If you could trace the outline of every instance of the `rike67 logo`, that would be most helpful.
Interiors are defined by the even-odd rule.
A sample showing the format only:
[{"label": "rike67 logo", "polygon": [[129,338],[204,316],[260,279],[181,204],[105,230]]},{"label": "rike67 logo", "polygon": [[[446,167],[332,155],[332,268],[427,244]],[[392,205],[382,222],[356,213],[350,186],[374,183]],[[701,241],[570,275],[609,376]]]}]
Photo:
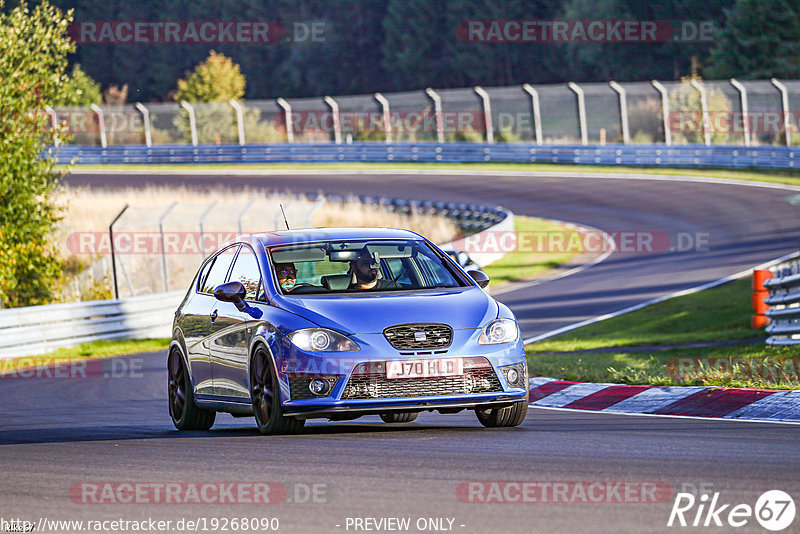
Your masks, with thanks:
[{"label": "rike67 logo", "polygon": [[751,523],[753,518],[764,528],[770,531],[782,531],[793,523],[796,511],[794,501],[790,495],[780,490],[770,490],[759,496],[754,507],[747,503],[733,504],[720,502],[720,492],[715,492],[711,495],[704,493],[698,498],[692,493],[677,493],[667,524],[668,527],[677,526],[684,527],[688,526],[697,527],[728,527],[739,528]]}]

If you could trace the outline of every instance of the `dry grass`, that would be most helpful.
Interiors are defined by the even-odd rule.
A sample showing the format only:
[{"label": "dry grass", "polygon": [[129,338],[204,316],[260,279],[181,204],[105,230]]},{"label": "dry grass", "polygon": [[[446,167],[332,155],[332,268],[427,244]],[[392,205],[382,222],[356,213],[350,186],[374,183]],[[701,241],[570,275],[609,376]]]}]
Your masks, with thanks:
[{"label": "dry grass", "polygon": [[356,197],[340,202],[319,202],[285,193],[250,190],[170,188],[158,186],[145,188],[125,188],[119,189],[65,188],[56,200],[62,208],[63,216],[54,238],[63,258],[72,269],[64,283],[65,289],[62,299],[66,301],[99,298],[110,295],[109,263],[102,253],[90,254],[76,246],[80,234],[95,233],[95,240],[105,236],[109,223],[127,203],[130,207],[113,227],[116,235],[123,233],[157,235],[159,220],[171,204],[177,203],[162,220],[164,232],[199,236],[201,214],[206,213],[203,223],[203,234],[212,237],[210,250],[194,252],[189,248],[178,254],[167,254],[167,281],[165,285],[160,253],[117,254],[120,295],[127,296],[182,289],[189,283],[203,257],[219,244],[241,232],[256,233],[285,228],[279,205],[283,204],[291,228],[347,226],[366,226],[409,229],[440,243],[452,240],[458,233],[458,227],[445,217],[417,214],[408,215],[389,211],[377,206],[361,204]]},{"label": "dry grass", "polygon": [[[196,215],[195,221],[183,219],[178,225],[196,224],[197,217],[214,201],[218,202],[206,218],[207,223],[216,230],[237,231],[238,214],[252,199],[257,201],[243,217],[244,230],[256,232],[284,228],[278,205],[283,202],[290,225],[297,227],[307,227],[306,215],[315,202],[284,193],[266,193],[256,190],[240,190],[218,189],[200,190],[183,187],[173,188],[151,186],[143,189],[135,188],[113,189],[65,188],[56,201],[63,209],[64,216],[59,229],[59,237],[66,233],[84,231],[107,231],[108,224],[126,203],[131,206],[118,225],[155,226],[159,214],[174,201]],[[365,227],[405,228],[419,233],[438,243],[450,241],[458,232],[458,227],[445,217],[418,214],[406,215],[391,212],[376,206],[362,204],[354,196],[343,203],[324,203],[315,213],[310,223],[314,227],[352,226]],[[169,217],[164,223],[174,223],[174,217]]]}]

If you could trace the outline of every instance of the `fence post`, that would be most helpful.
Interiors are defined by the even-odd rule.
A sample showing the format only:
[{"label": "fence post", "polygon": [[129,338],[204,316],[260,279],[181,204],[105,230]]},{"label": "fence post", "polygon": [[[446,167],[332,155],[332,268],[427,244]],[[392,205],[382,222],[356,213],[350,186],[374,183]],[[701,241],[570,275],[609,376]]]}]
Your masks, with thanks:
[{"label": "fence post", "polygon": [[444,143],[444,133],[441,100],[440,96],[432,88],[428,88],[424,91],[430,97],[434,104],[434,115],[437,132],[437,140],[440,144]]},{"label": "fence post", "polygon": [[526,83],[521,87],[531,96],[532,106],[532,110],[534,122],[534,134],[537,145],[542,145],[543,143],[541,119],[541,112],[538,91],[531,85]]},{"label": "fence post", "polygon": [[243,111],[242,107],[240,103],[234,99],[230,99],[229,103],[234,109],[236,113],[237,121],[237,125],[238,141],[240,146],[245,145],[245,133]]},{"label": "fence post", "polygon": [[118,283],[116,273],[116,267],[115,252],[113,234],[113,226],[129,207],[130,206],[126,203],[121,210],[108,225],[110,244],[110,249],[112,268],[112,275],[114,294],[114,299],[119,299]]},{"label": "fence post", "polygon": [[205,218],[215,206],[219,202],[215,200],[210,203],[207,207],[201,214],[198,219],[199,229],[199,248],[201,252],[201,257],[205,258],[207,254],[206,253],[204,247],[204,220]]},{"label": "fence post", "polygon": [[486,142],[489,144],[494,144],[495,140],[494,139],[493,127],[491,111],[491,102],[489,94],[480,86],[475,86],[474,91],[481,97],[483,104],[484,119],[486,127]]},{"label": "fence post", "polygon": [[691,80],[690,83],[699,93],[701,98],[701,110],[704,138],[704,143],[707,147],[711,145],[710,120],[708,105],[707,92],[702,84],[697,80]]},{"label": "fence post", "polygon": [[290,104],[283,98],[279,98],[276,100],[278,104],[284,111],[286,125],[287,137],[287,142],[291,144],[294,142],[294,136],[292,120],[292,109]]},{"label": "fence post", "polygon": [[747,147],[751,146],[749,120],[749,113],[747,93],[745,86],[732,77],[729,81],[733,87],[736,88],[740,95],[740,102],[743,120],[743,134],[745,146]]},{"label": "fence post", "polygon": [[163,222],[166,217],[179,202],[174,202],[159,216],[158,223],[158,228],[161,246],[161,255],[162,277],[164,292],[169,292],[168,267],[166,258],[164,232],[163,229]]},{"label": "fence post", "polygon": [[788,91],[785,85],[773,77],[770,81],[781,93],[781,104],[784,117],[784,123],[786,146],[791,146],[791,134],[790,130],[792,125],[790,114],[788,96]]},{"label": "fence post", "polygon": [[57,149],[60,145],[60,139],[58,135],[58,120],[57,115],[55,111],[51,106],[48,105],[44,107],[46,113],[49,115],[54,135],[53,137],[54,145]]},{"label": "fence post", "polygon": [[588,145],[588,136],[586,119],[585,98],[583,90],[574,82],[569,82],[568,86],[577,96],[578,101],[579,125],[582,145]]},{"label": "fence post", "polygon": [[753,284],[752,305],[754,314],[751,321],[751,329],[760,329],[769,324],[769,319],[765,314],[769,307],[764,301],[769,295],[769,291],[764,287],[764,282],[772,278],[773,274],[770,270],[762,269],[757,269],[753,271]]},{"label": "fence post", "polygon": [[334,139],[336,144],[341,144],[342,140],[339,108],[338,104],[333,98],[329,96],[325,96],[324,99],[325,103],[330,107],[333,115]]},{"label": "fence post", "polygon": [[669,115],[670,111],[669,100],[669,94],[665,87],[657,80],[652,80],[651,83],[654,88],[660,93],[662,101],[662,114],[665,142],[665,146],[671,146],[672,144]]},{"label": "fence post", "polygon": [[316,212],[327,202],[326,197],[322,194],[320,194],[315,201],[307,213],[306,218],[306,224],[307,228],[313,228],[313,217]]},{"label": "fence post", "polygon": [[256,198],[251,198],[248,203],[239,213],[237,217],[237,226],[239,234],[244,234],[243,230],[242,221],[245,215],[256,201]]},{"label": "fence post", "polygon": [[609,82],[609,84],[612,89],[617,92],[619,96],[619,100],[622,135],[624,144],[629,144],[630,140],[629,131],[629,126],[627,102],[626,93],[625,89],[621,85],[614,81]]},{"label": "fence post", "polygon": [[381,105],[382,109],[386,142],[388,144],[392,143],[392,131],[391,122],[390,105],[388,100],[381,93],[377,92],[373,94],[375,98]]},{"label": "fence post", "polygon": [[100,140],[102,148],[107,148],[107,139],[106,135],[104,119],[104,115],[102,109],[96,104],[91,104],[90,109],[95,112],[98,117],[98,124],[99,128]]},{"label": "fence post", "polygon": [[149,149],[152,145],[151,127],[149,110],[141,103],[137,102],[134,107],[143,114],[143,126],[146,145]]},{"label": "fence post", "polygon": [[198,144],[197,130],[195,114],[194,109],[192,105],[185,101],[181,101],[181,106],[188,112],[189,116],[189,120],[191,137],[191,141],[193,146],[197,146]]}]

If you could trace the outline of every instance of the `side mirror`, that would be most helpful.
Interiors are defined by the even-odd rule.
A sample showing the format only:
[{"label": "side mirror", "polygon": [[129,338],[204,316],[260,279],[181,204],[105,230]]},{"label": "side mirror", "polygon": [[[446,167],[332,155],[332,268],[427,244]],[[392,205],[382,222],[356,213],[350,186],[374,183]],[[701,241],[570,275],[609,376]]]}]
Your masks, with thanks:
[{"label": "side mirror", "polygon": [[466,274],[469,274],[472,279],[477,283],[479,287],[484,288],[488,286],[490,280],[488,276],[483,272],[479,270],[471,270]]},{"label": "side mirror", "polygon": [[238,310],[243,311],[247,306],[244,300],[246,293],[246,291],[242,283],[237,281],[233,281],[217,286],[214,291],[214,295],[217,300],[234,303]]}]

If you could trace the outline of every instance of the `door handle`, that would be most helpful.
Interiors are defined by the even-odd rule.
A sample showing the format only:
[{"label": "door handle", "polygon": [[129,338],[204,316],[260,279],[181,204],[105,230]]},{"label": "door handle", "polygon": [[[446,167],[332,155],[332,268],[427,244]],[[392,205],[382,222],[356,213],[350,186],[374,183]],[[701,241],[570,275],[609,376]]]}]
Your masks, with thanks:
[{"label": "door handle", "polygon": [[218,311],[216,310],[214,310],[210,315],[211,322],[213,323],[216,319],[218,316]]}]

